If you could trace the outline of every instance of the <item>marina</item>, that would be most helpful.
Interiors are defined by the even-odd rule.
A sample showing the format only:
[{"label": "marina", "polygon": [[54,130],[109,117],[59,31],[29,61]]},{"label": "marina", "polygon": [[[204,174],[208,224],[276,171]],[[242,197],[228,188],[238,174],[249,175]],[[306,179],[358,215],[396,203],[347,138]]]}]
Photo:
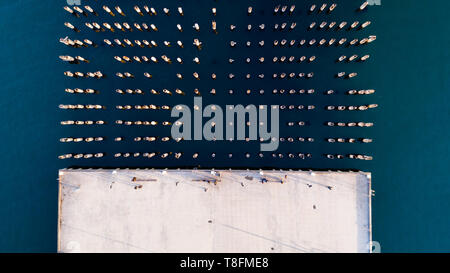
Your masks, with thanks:
[{"label": "marina", "polygon": [[[446,47],[449,29],[446,19],[449,3],[442,0],[432,3],[420,1],[372,1],[361,14],[350,12],[363,2],[339,1],[265,1],[267,7],[253,1],[192,1],[194,8],[183,1],[154,2],[150,1],[81,1],[81,8],[89,15],[77,17],[62,9],[70,4],[30,0],[26,1],[3,1],[0,10],[5,25],[0,46],[3,58],[0,76],[3,85],[0,127],[3,133],[0,157],[3,174],[0,193],[4,204],[0,209],[2,219],[0,245],[4,252],[55,252],[57,244],[57,225],[58,170],[70,167],[95,168],[146,168],[251,169],[356,170],[371,171],[377,195],[373,199],[373,239],[380,242],[383,252],[448,251],[449,220],[439,216],[450,207],[447,201],[448,129],[447,102],[449,98],[447,75],[449,60]],[[116,105],[176,105],[182,102],[192,108],[193,94],[201,94],[205,104],[236,105],[303,105],[303,110],[280,110],[280,146],[276,152],[267,152],[259,158],[260,143],[241,141],[197,141],[185,142],[165,141],[170,135],[170,126],[151,127],[151,132],[142,125],[115,125],[116,121],[144,123],[154,121],[177,121],[161,111],[118,111]],[[95,32],[84,25],[95,21],[106,30],[105,22],[115,29],[114,22],[128,22],[133,32]],[[377,40],[367,45],[353,47],[334,46],[344,37],[348,41],[376,35]],[[336,21],[335,29],[345,20],[348,28],[355,21],[372,23],[362,30],[329,31],[327,26]],[[325,106],[356,106],[378,104],[377,108],[364,111],[325,111]],[[63,71],[102,72],[107,78],[67,78]],[[331,14],[310,14],[306,11],[314,4],[318,10],[324,2],[338,4]],[[104,110],[59,110],[60,105],[104,105]],[[58,156],[69,154],[91,154],[104,153],[102,158],[59,160]],[[277,4],[284,6],[296,5],[292,16],[272,13]],[[133,157],[134,152],[174,152],[168,157]],[[330,159],[326,156],[372,155],[374,160]],[[142,32],[134,28],[134,23],[155,24],[159,32]],[[87,45],[81,49],[60,44],[59,39],[67,37]],[[80,56],[89,61],[70,65],[58,56]],[[287,79],[290,72],[301,73],[315,72],[312,79]],[[297,23],[293,30],[273,31],[273,26],[284,23]],[[117,46],[114,39],[129,39],[135,47]],[[322,29],[303,32],[313,21],[318,29],[322,21],[329,24]],[[114,75],[118,72],[131,72],[135,79],[121,79]],[[334,78],[340,72],[359,74],[351,79]],[[119,63],[113,56],[130,57],[131,63]],[[147,16],[144,5],[154,8],[157,16]],[[106,3],[117,16],[112,17],[101,8]],[[81,30],[76,33],[63,25],[68,21]],[[159,63],[146,63],[142,56],[156,57]],[[322,39],[334,39],[333,46],[319,45]],[[193,44],[194,35],[203,44],[201,51]],[[177,73],[184,75],[182,85],[173,80]],[[272,74],[287,74],[285,79],[272,80]],[[150,48],[142,40],[154,41],[159,46]],[[89,4],[99,16],[92,15],[85,8]],[[126,17],[119,15],[114,6],[120,6]],[[172,65],[161,59],[162,54],[170,57]],[[361,122],[374,125],[370,127],[352,126]],[[137,14],[133,8],[139,6],[145,17]],[[366,54],[370,56],[365,62],[355,62]],[[105,46],[103,39],[108,39],[115,47]],[[289,153],[301,154],[305,157],[290,158]],[[216,23],[217,35],[211,28],[213,19]],[[363,95],[363,90],[375,90],[371,95]],[[164,14],[163,8],[170,8],[170,17]],[[179,160],[174,159],[177,152],[184,152]],[[304,47],[289,46],[292,40]],[[193,29],[194,22],[199,24],[200,32]],[[193,72],[199,73],[200,80],[193,79]],[[144,72],[152,73],[153,79],[145,77]],[[236,41],[237,45],[231,49],[229,41]],[[230,73],[235,75],[234,80],[227,80]],[[179,16],[178,6],[186,16]],[[134,56],[140,57],[142,63],[135,61]],[[316,45],[307,46],[313,38]],[[177,40],[182,41],[184,48],[179,47]],[[151,98],[152,89],[159,92]],[[313,104],[316,110],[305,110]],[[176,94],[177,87],[185,96]],[[291,56],[296,57],[294,62],[288,62]],[[254,7],[248,16],[248,6]],[[347,62],[355,54],[358,58]],[[139,40],[144,49],[134,41]],[[139,96],[147,96],[144,102]]]},{"label": "marina", "polygon": [[[66,28],[59,41],[65,52],[58,57],[64,65],[65,99],[59,105],[62,126],[67,134],[58,140],[64,152],[57,157],[70,167],[83,169],[62,169],[59,176],[59,202],[58,251],[65,252],[372,252],[371,203],[371,174],[355,170],[352,161],[369,162],[374,159],[371,150],[377,108],[376,89],[359,79],[365,68],[370,67],[377,38],[367,9],[368,2],[323,3],[319,5],[304,2],[287,5],[285,1],[265,2],[239,1],[224,9],[229,4],[205,0],[201,8],[172,1],[152,6],[118,2],[96,3],[87,6],[63,7],[67,14]],[[319,163],[325,161],[340,161],[342,165]]]},{"label": "marina", "polygon": [[[448,1],[371,1],[364,12],[354,12],[363,1],[202,1],[117,1],[1,1],[0,12],[5,27],[1,33],[0,49],[2,53],[0,107],[2,142],[0,149],[2,180],[0,184],[0,211],[1,223],[0,252],[57,252],[58,170],[70,167],[93,168],[118,168],[247,169],[360,170],[372,173],[372,185],[377,194],[372,200],[373,240],[381,243],[381,252],[448,252],[450,220],[442,213],[450,209],[447,194],[449,116],[447,111],[450,98],[448,75],[450,60],[446,46],[449,38]],[[116,121],[144,123],[154,121],[170,121],[170,111],[117,110],[116,105],[176,105],[182,103],[192,107],[193,94],[201,94],[205,104],[236,105],[303,105],[303,110],[280,110],[280,146],[276,152],[266,152],[262,158],[258,156],[260,143],[241,141],[195,141],[187,142],[163,141],[170,136],[170,126],[151,127],[151,132],[142,125],[115,125]],[[343,37],[350,41],[376,34],[377,40],[367,45],[351,47],[335,46]],[[377,108],[364,111],[325,111],[325,106],[356,106],[378,104]],[[63,71],[102,72],[107,78],[67,78]],[[347,28],[356,21],[372,23],[363,30],[327,30],[332,21],[335,29],[345,20]],[[104,105],[104,110],[59,110],[60,105]],[[332,13],[309,14],[308,9],[315,3],[317,12],[323,3],[338,5]],[[373,160],[331,159],[326,157],[351,154],[373,155]],[[62,154],[105,154],[102,158],[58,159]],[[134,152],[174,152],[170,157],[133,157]],[[301,73],[315,72],[312,79],[287,79],[290,72]],[[72,64],[60,60],[59,56],[80,56],[89,61]],[[62,8],[77,3],[86,14],[72,15]],[[59,42],[64,37],[87,45],[76,49]],[[144,31],[143,23],[159,27],[157,32],[139,31],[133,26],[136,21]],[[134,31],[126,32],[116,30],[114,22],[127,22]],[[106,31],[97,33],[84,25],[95,21]],[[338,72],[359,73],[351,79],[335,78]],[[135,79],[122,79],[114,75],[118,72],[134,73]],[[130,40],[135,47],[117,45],[114,39]],[[148,16],[143,5],[151,6],[158,15]],[[273,15],[273,8],[287,6],[285,13]],[[113,56],[127,56],[132,62],[120,63]],[[285,30],[273,31],[274,24],[287,23]],[[68,21],[81,31],[76,33],[63,25]],[[285,72],[286,79],[272,79],[272,74]],[[288,157],[289,153],[302,153],[306,159]],[[106,4],[116,16],[112,17],[101,8]],[[319,45],[324,38],[328,42],[335,38],[333,46]],[[202,51],[193,44],[195,37],[202,43]],[[183,75],[182,85],[176,82],[176,72]],[[162,54],[170,57],[172,65],[161,59]],[[154,42],[159,46],[150,48],[143,41]],[[352,126],[360,121],[373,127]],[[134,5],[139,6],[144,16],[137,15]],[[317,22],[314,30],[306,30],[312,22]],[[108,39],[115,47],[106,46],[103,39]],[[177,152],[185,153],[179,160],[174,159]],[[120,5],[125,18],[114,9]],[[288,12],[292,4],[296,5],[291,17]],[[215,20],[217,35],[210,29]],[[107,30],[103,23],[108,23],[115,31]],[[165,15],[163,8],[170,8],[170,16]],[[89,5],[99,16],[84,8]],[[367,55],[371,56],[363,62],[356,61]],[[145,77],[144,72],[152,73],[153,79]],[[182,7],[184,16],[179,15],[177,7]],[[200,74],[200,80],[194,79],[193,72]],[[175,94],[178,87],[186,96]],[[230,41],[238,42],[234,48],[230,48]],[[152,63],[151,56],[157,57],[158,63]],[[366,96],[363,90],[375,90]],[[227,80],[230,73],[235,75],[233,80]],[[323,21],[329,24],[318,30]],[[353,54],[359,57],[348,63]],[[200,32],[192,28],[197,22]],[[135,61],[134,56],[140,57],[142,63]],[[307,46],[313,38],[316,45]],[[305,110],[313,104],[316,110]],[[296,21],[295,29],[287,30]],[[177,41],[182,41],[184,48],[179,47]],[[248,6],[254,8],[248,16]],[[152,89],[159,93],[151,97]],[[125,157],[115,158],[119,152]]]}]

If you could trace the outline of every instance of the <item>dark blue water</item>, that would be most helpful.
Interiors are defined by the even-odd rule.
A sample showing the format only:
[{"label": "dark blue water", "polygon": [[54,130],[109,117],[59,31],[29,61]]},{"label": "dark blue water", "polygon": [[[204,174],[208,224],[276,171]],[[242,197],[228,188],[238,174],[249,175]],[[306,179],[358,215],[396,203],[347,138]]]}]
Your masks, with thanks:
[{"label": "dark blue water", "polygon": [[[373,238],[381,243],[382,251],[445,251],[449,249],[449,221],[446,215],[450,187],[444,175],[448,162],[448,58],[446,47],[448,41],[444,10],[418,1],[383,1],[380,7],[371,7],[367,13],[357,14],[348,8],[356,5],[350,1],[337,1],[340,7],[331,15],[308,16],[304,8],[314,1],[297,2],[296,16],[272,16],[273,1],[259,1],[251,18],[246,16],[246,8],[251,1],[216,2],[203,0],[182,5],[186,15],[181,18],[174,14],[179,1],[151,4],[161,13],[155,17],[140,17],[131,11],[132,3],[116,0],[127,13],[126,21],[154,23],[161,30],[156,33],[93,33],[82,25],[94,17],[74,19],[58,5],[31,0],[0,4],[2,18],[1,47],[2,56],[1,129],[3,134],[0,154],[3,174],[0,186],[0,233],[0,251],[56,251],[57,185],[57,169],[72,166],[103,167],[241,167],[341,169],[357,169],[373,172],[373,188],[377,191],[373,203]],[[202,92],[203,104],[275,104],[316,105],[316,111],[282,111],[281,118],[281,136],[314,137],[314,143],[282,143],[276,153],[312,153],[313,159],[273,159],[269,153],[262,159],[256,157],[259,143],[220,142],[142,143],[127,142],[127,137],[170,134],[170,127],[120,127],[113,124],[116,119],[131,120],[170,120],[168,111],[120,111],[113,108],[119,104],[193,104],[193,90],[196,86]],[[371,45],[352,48],[272,48],[268,42],[275,39],[361,38],[373,34],[379,38]],[[71,49],[59,43],[58,38],[67,36],[74,39],[88,38],[99,44],[105,38],[122,38],[155,40],[161,45],[156,48],[107,48],[102,45],[94,49]],[[304,27],[312,21],[373,21],[365,31],[349,32],[304,31]],[[182,57],[186,64],[119,64],[111,58],[118,54],[130,56],[136,55]],[[187,155],[180,160],[132,158],[115,159],[112,155],[117,152],[149,152],[154,151],[183,152]],[[178,87],[186,91],[186,96],[119,95],[114,92],[114,88],[173,89]],[[244,28],[248,24],[270,24],[295,21],[299,24],[294,31],[276,32],[271,30],[247,32]],[[324,111],[323,106],[331,104],[354,105],[376,103],[381,107],[364,112],[342,113]],[[325,128],[322,123],[328,121],[375,121],[375,127],[367,129]],[[315,56],[319,59],[312,64],[271,64],[271,56]],[[103,119],[109,123],[103,127],[61,127],[58,122],[69,119]],[[66,70],[79,71],[102,71],[108,79],[92,80],[68,79],[61,73]],[[322,154],[327,153],[362,153],[374,156],[374,161],[328,160]],[[323,137],[370,137],[375,139],[374,144],[329,144],[323,141]],[[106,136],[104,143],[60,144],[57,139],[70,136]],[[314,79],[274,80],[267,75],[281,71],[292,72],[315,72]],[[60,161],[56,156],[66,153],[86,153],[105,152],[107,157],[100,159]],[[333,60],[343,54],[371,54],[371,59],[365,63],[336,65]],[[74,111],[57,109],[62,104],[104,104],[108,110]],[[315,95],[271,95],[273,88],[316,89]],[[92,61],[88,64],[72,65],[62,63],[57,56],[66,55],[80,55]],[[73,95],[65,93],[63,88],[98,88],[99,95]],[[377,89],[376,95],[351,97],[342,94],[346,89]],[[95,1],[84,1],[103,14],[94,21],[123,22],[123,18],[106,16]],[[334,79],[333,74],[340,71],[359,72],[358,77],[350,81]],[[137,75],[135,80],[124,80],[113,76],[116,71],[128,71]],[[185,42],[185,49],[162,47],[163,40]],[[312,125],[302,128],[285,126],[287,121],[307,120]],[[243,63],[247,55],[254,60],[261,55],[267,58],[265,64]],[[66,20],[83,30],[75,35],[62,25]],[[199,52],[191,44],[193,37],[204,41],[204,49]],[[211,19],[217,20],[219,34],[215,35],[209,29]],[[167,17],[160,12],[163,7],[171,8],[173,16]],[[336,96],[324,96],[323,92],[329,89],[337,90]],[[116,136],[126,137],[124,143],[116,143],[111,139]],[[194,21],[200,24],[201,30],[198,34],[191,27]],[[174,29],[178,22],[186,29],[181,34]],[[191,64],[193,56],[199,56],[202,65]],[[267,42],[262,49],[254,45],[262,38]],[[142,76],[144,70],[154,75],[150,81]],[[230,81],[225,76],[232,71],[238,78]],[[214,18],[209,11],[214,5],[219,11]],[[194,152],[200,152],[200,159],[194,160],[189,156]],[[192,78],[193,70],[201,75],[200,82]],[[186,79],[176,80],[176,72],[184,73]],[[238,42],[236,49],[228,46],[230,39]],[[232,33],[227,27],[232,23],[239,27]],[[245,73],[253,73],[250,81],[242,78]],[[215,72],[219,77],[214,82],[208,75]],[[266,74],[264,81],[254,78],[260,73]],[[229,151],[235,155],[233,161],[226,158]],[[252,42],[252,48],[242,46],[247,40]],[[237,60],[234,64],[227,64],[229,56]],[[207,94],[211,88],[217,89],[217,95]],[[244,157],[244,151],[253,155],[249,160]],[[209,156],[213,151],[218,155],[213,161]],[[266,91],[264,95],[257,95],[259,88]],[[250,96],[243,93],[248,89],[252,89]],[[229,89],[234,89],[234,95],[227,94]]]}]

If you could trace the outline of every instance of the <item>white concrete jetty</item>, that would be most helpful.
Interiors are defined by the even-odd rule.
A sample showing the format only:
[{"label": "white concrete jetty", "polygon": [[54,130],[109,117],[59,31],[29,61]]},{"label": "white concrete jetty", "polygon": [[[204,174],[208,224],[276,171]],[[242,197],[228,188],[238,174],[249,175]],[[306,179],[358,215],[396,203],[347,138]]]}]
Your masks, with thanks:
[{"label": "white concrete jetty", "polygon": [[272,171],[244,170],[132,170],[128,169],[114,170],[66,170],[60,170],[58,246],[59,252],[259,252],[370,252],[371,232],[371,177],[369,173],[353,172]]}]

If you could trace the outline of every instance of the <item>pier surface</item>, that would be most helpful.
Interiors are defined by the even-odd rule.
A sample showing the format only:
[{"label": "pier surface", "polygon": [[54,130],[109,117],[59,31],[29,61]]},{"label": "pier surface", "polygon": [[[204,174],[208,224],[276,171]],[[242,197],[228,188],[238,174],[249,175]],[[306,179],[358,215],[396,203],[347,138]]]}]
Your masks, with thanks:
[{"label": "pier surface", "polygon": [[369,252],[371,237],[371,177],[369,173],[345,172],[271,171],[219,170],[66,170],[59,172],[60,187],[58,233],[58,251],[63,252]]}]

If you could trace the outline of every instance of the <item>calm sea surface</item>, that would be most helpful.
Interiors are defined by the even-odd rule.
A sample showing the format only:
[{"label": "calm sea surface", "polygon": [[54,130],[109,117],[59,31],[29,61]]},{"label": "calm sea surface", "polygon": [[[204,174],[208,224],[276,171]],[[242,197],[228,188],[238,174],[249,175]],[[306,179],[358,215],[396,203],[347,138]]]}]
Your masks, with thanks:
[{"label": "calm sea surface", "polygon": [[[62,9],[65,2],[26,0],[0,1],[0,50],[1,54],[0,130],[2,134],[0,152],[0,252],[56,252],[57,218],[57,169],[74,166],[87,167],[197,167],[355,169],[372,172],[373,185],[376,195],[373,199],[373,239],[380,242],[383,252],[450,251],[450,186],[447,174],[449,163],[449,131],[450,71],[448,9],[449,1],[419,1],[381,0],[381,6],[372,6],[367,13],[357,14],[348,9],[363,1],[335,1],[340,5],[332,15],[308,16],[303,8],[316,1],[295,1],[298,11],[296,16],[273,16],[271,10],[276,2],[292,4],[294,1],[259,1],[251,18],[244,12],[251,1],[234,1],[222,2],[196,0],[183,3],[185,17],[173,16],[139,17],[130,10],[135,1],[117,1],[129,15],[126,20],[153,23],[161,28],[158,33],[93,33],[82,25],[94,17],[76,19]],[[59,121],[69,119],[102,119],[112,123],[117,119],[142,120],[145,112],[121,112],[113,108],[119,104],[192,104],[192,90],[197,87],[202,91],[203,104],[275,104],[316,105],[317,111],[282,111],[281,116],[281,136],[314,137],[314,143],[282,143],[277,153],[312,153],[313,159],[274,159],[268,154],[262,159],[256,158],[258,147],[257,143],[198,142],[154,144],[140,144],[126,141],[119,144],[110,139],[116,136],[130,137],[151,135],[170,136],[170,128],[123,128],[111,125],[100,128],[73,128],[60,126]],[[336,37],[360,38],[374,34],[378,39],[368,47],[346,48],[272,48],[267,42],[276,39],[316,39]],[[100,42],[104,38],[122,38],[155,40],[162,45],[155,49],[128,48],[124,49],[100,47],[93,49],[71,49],[59,43],[58,39],[66,36],[76,39],[85,38]],[[372,21],[372,25],[362,32],[346,32],[304,31],[304,26],[323,20]],[[148,152],[152,151],[201,152],[202,157],[195,161],[189,156],[181,160],[115,159],[110,155],[119,152]],[[118,54],[131,56],[154,55],[182,56],[186,61],[183,65],[118,64],[111,57]],[[173,89],[178,87],[190,94],[184,97],[117,95],[114,88]],[[379,103],[377,110],[354,113],[336,113],[322,110],[325,105]],[[247,32],[244,28],[249,23],[270,25],[285,22],[298,22],[297,28],[292,32],[257,31]],[[101,70],[109,77],[105,80],[70,80],[61,75],[64,70],[92,71]],[[57,159],[58,155],[73,152],[105,152],[108,156],[101,160],[62,161]],[[367,129],[327,128],[322,125],[324,121],[343,121],[374,121],[375,127]],[[312,64],[271,64],[270,58],[283,55],[308,56],[315,55],[319,58]],[[106,105],[107,110],[98,112],[72,112],[57,109],[60,103],[67,104],[90,103]],[[374,155],[374,161],[328,160],[321,155],[327,153],[360,153]],[[271,80],[268,73],[291,72],[316,72],[313,80]],[[60,144],[59,137],[78,136],[106,136],[105,143],[74,144]],[[373,144],[327,144],[322,139],[332,137],[374,137]],[[362,64],[336,64],[332,61],[342,54],[370,54],[372,59]],[[314,95],[273,95],[269,92],[274,88],[317,89]],[[92,63],[75,65],[62,64],[58,55],[83,55]],[[350,98],[341,94],[348,89],[376,89],[376,94],[363,98]],[[84,96],[67,94],[62,90],[69,88],[98,88],[101,94]],[[113,23],[115,19],[105,15],[97,2],[84,0],[83,4],[89,4],[101,11],[96,21]],[[352,82],[332,78],[334,73],[341,71],[360,73]],[[131,81],[119,79],[112,75],[119,70],[132,72],[139,76]],[[185,41],[185,49],[162,47],[163,40]],[[165,6],[174,12],[180,1],[170,0],[153,6],[160,11]],[[205,75],[215,72],[219,78],[214,81],[204,75],[199,83],[190,76],[193,71]],[[168,112],[148,113],[148,120],[169,120]],[[302,128],[285,126],[286,122],[307,120],[312,125]],[[68,20],[84,31],[75,35],[62,25]],[[266,56],[266,64],[244,63],[246,57],[256,58]],[[203,41],[205,47],[199,53],[190,43],[197,37]],[[215,35],[208,30],[212,19],[217,20],[219,33]],[[155,78],[147,81],[142,75],[143,70],[151,72]],[[179,71],[187,76],[181,83],[173,76]],[[198,34],[190,28],[195,20],[202,29]],[[182,23],[186,30],[181,34],[174,29],[177,23]],[[325,96],[322,91],[336,89],[336,96]],[[236,80],[227,80],[226,75],[231,72],[239,75]],[[254,45],[264,38],[267,46],[262,49]],[[237,48],[230,48],[227,43],[232,39],[238,42]],[[192,64],[191,58],[200,56],[201,65]],[[263,81],[254,79],[259,72],[267,75]],[[228,25],[233,23],[239,27],[235,32],[229,31]],[[243,79],[244,73],[253,73],[252,81]],[[219,14],[214,18],[209,11],[216,6]],[[229,152],[239,155],[234,161],[227,158]],[[237,60],[231,66],[226,60],[231,57]],[[253,43],[249,49],[243,45],[247,40]],[[217,95],[208,94],[211,88],[216,88]],[[213,152],[218,155],[213,161],[208,155]],[[252,158],[245,159],[244,152],[252,153]],[[252,94],[244,95],[246,89],[252,89]],[[261,88],[266,94],[256,95]],[[236,94],[227,95],[230,88]]]}]

